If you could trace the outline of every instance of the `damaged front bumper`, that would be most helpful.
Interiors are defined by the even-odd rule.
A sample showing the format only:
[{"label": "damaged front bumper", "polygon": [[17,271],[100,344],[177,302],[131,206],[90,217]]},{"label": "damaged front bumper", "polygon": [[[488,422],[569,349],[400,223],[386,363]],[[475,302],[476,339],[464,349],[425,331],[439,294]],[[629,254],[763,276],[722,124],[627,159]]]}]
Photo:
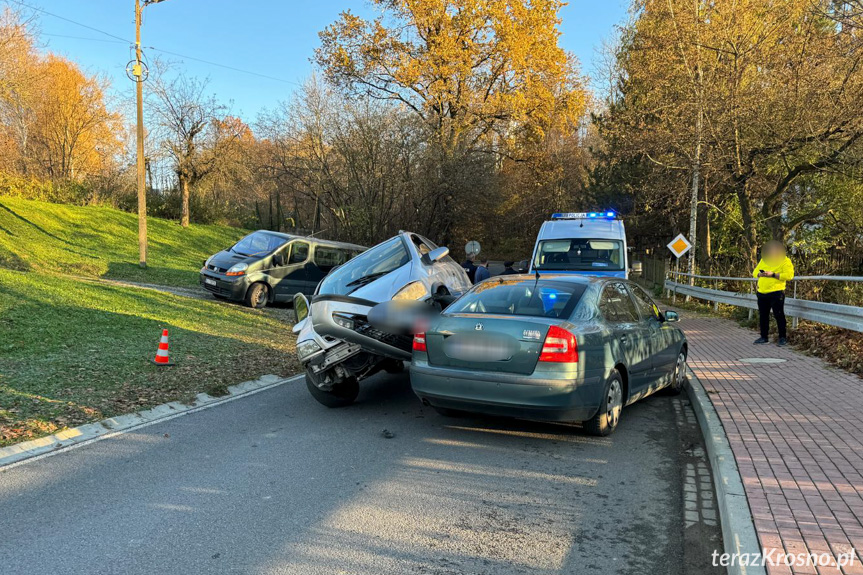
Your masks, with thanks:
[{"label": "damaged front bumper", "polygon": [[368,322],[369,311],[379,303],[368,300],[346,296],[326,295],[317,295],[312,300],[310,317],[314,331],[323,336],[328,336],[354,345],[370,353],[400,360],[411,361],[411,336],[388,333],[377,329]]}]

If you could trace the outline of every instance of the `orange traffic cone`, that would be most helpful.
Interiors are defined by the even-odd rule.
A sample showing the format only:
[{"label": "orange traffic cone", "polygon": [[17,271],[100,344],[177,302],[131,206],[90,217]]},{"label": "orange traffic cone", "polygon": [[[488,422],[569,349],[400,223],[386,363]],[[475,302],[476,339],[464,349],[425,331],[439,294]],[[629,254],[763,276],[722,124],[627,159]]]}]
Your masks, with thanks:
[{"label": "orange traffic cone", "polygon": [[170,366],[174,365],[169,358],[168,330],[164,328],[160,341],[156,355],[153,361],[156,364],[160,366]]}]

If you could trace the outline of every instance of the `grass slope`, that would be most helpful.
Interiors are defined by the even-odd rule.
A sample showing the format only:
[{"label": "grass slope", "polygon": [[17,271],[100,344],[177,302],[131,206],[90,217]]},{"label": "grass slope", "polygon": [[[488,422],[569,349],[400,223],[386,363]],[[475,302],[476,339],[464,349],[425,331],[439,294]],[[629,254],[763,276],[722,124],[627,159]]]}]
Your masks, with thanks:
[{"label": "grass slope", "polygon": [[172,221],[156,218],[148,218],[148,234],[149,238],[148,269],[138,267],[137,215],[105,207],[81,207],[5,197],[0,197],[0,268],[119,279],[164,285],[197,286],[200,263],[210,255],[231,245],[248,231],[224,226],[208,225],[193,225],[185,229]]},{"label": "grass slope", "polygon": [[[143,288],[117,285],[95,279],[100,277],[171,286],[197,286],[201,261],[231,244],[247,232],[223,226],[192,226],[185,230],[174,222],[149,218],[149,269],[143,270],[137,266],[137,216],[109,208],[69,206],[0,196],[0,446],[52,433],[60,429],[174,400],[189,400],[200,391],[217,394],[230,385],[271,373],[286,375],[296,372],[294,337],[290,330],[291,311],[283,308],[261,311],[207,299],[194,299]],[[169,328],[173,368],[158,367],[152,364],[162,328]]]},{"label": "grass slope", "polygon": [[[60,429],[173,400],[187,400],[202,391],[218,394],[224,387],[268,373],[287,375],[296,372],[294,338],[290,332],[289,309],[277,309],[264,312],[222,302],[185,298],[152,290],[129,288],[59,276],[0,269],[0,446],[50,433]],[[178,364],[174,367],[158,367],[151,363],[163,328],[169,328],[172,359]]]}]

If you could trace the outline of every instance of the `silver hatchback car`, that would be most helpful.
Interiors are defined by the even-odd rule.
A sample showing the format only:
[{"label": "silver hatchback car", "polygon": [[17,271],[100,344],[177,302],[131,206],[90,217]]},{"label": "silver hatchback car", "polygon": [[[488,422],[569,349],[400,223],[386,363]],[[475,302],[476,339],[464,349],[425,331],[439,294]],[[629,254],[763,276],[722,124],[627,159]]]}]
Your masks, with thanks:
[{"label": "silver hatchback car", "polygon": [[403,362],[411,359],[412,335],[382,330],[369,319],[369,312],[379,304],[390,301],[415,305],[422,301],[432,306],[438,301],[461,295],[470,289],[471,284],[464,269],[450,257],[448,248],[440,247],[416,233],[401,232],[333,270],[320,282],[310,303],[301,293],[296,296],[294,302],[298,320],[293,332],[298,333],[297,346],[298,359],[305,369],[307,386],[314,398],[328,407],[339,407],[351,404],[358,395],[359,381],[381,370],[395,372],[403,370]]}]

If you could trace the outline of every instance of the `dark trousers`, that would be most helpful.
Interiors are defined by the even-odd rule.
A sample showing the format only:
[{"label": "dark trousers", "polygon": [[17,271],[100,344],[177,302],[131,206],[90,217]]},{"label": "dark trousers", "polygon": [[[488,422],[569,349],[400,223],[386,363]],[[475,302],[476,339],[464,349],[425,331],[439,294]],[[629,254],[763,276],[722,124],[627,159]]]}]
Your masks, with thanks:
[{"label": "dark trousers", "polygon": [[776,291],[764,294],[762,293],[757,293],[761,337],[767,339],[769,334],[770,312],[772,311],[777,323],[780,338],[785,338],[787,335],[787,323],[784,311],[784,307],[785,295],[784,291]]}]

